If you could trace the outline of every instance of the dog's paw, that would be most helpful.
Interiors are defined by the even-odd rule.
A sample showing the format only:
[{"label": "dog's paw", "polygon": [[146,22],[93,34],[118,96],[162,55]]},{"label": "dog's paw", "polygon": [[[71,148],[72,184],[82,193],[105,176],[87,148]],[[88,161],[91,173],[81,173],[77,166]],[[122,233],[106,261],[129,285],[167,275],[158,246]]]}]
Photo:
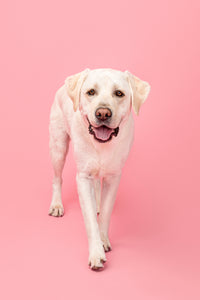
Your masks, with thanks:
[{"label": "dog's paw", "polygon": [[112,250],[110,242],[108,236],[105,234],[101,233],[101,239],[103,243],[103,245],[105,252],[107,252]]},{"label": "dog's paw", "polygon": [[90,251],[89,260],[88,265],[89,263],[90,268],[93,270],[99,270],[103,268],[105,266],[102,264],[106,262],[106,258],[104,250],[102,244],[101,247],[96,247]]},{"label": "dog's paw", "polygon": [[64,214],[64,209],[62,203],[53,203],[55,204],[51,204],[49,211],[49,215],[56,217],[62,217]]}]

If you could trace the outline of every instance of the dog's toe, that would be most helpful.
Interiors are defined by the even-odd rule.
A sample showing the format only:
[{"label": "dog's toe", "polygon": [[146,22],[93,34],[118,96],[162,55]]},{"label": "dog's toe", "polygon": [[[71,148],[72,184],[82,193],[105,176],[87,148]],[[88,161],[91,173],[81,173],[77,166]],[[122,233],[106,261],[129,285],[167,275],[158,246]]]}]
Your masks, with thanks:
[{"label": "dog's toe", "polygon": [[94,263],[90,263],[89,265],[91,269],[96,271],[99,270],[103,269],[104,267],[104,266],[102,261],[98,262],[97,262],[93,264]]}]

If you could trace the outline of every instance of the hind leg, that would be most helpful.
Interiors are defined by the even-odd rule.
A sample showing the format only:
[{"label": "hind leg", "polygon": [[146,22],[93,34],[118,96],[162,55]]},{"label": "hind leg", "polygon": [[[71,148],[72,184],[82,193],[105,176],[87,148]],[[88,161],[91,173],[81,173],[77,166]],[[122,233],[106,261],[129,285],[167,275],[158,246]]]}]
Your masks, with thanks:
[{"label": "hind leg", "polygon": [[52,199],[49,211],[49,215],[51,215],[57,217],[63,216],[64,212],[64,208],[63,207],[61,194],[62,180],[62,173],[65,162],[67,151],[68,153],[69,141],[69,136],[65,130],[62,121],[62,119],[58,118],[53,118],[53,116],[50,120],[50,125],[49,129],[50,135],[50,144],[49,142],[51,159],[52,163],[54,172],[53,184],[53,188]]}]

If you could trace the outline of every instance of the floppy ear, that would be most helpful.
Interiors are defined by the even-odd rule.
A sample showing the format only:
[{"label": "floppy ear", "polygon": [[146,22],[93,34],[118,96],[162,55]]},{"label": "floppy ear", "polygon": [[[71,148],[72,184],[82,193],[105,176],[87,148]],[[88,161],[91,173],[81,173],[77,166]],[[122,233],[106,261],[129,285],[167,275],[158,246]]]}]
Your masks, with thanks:
[{"label": "floppy ear", "polygon": [[139,114],[140,106],[144,103],[147,98],[150,91],[150,87],[149,83],[146,82],[133,75],[128,71],[126,71],[124,72],[128,75],[128,79],[131,90],[131,94],[133,110],[137,116]]},{"label": "floppy ear", "polygon": [[85,70],[81,72],[74,75],[69,76],[65,81],[66,86],[67,90],[67,92],[69,96],[73,102],[74,111],[76,111],[79,105],[80,95],[80,91],[83,83],[86,78],[87,75],[89,71],[89,69],[85,69]]}]

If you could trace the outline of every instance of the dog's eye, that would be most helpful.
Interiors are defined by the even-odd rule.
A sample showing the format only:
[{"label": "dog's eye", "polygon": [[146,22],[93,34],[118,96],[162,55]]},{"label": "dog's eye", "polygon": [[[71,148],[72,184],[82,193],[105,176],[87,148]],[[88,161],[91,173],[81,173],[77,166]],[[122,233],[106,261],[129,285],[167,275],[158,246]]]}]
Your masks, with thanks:
[{"label": "dog's eye", "polygon": [[119,97],[123,97],[125,94],[119,90],[116,90],[115,93],[116,96]]},{"label": "dog's eye", "polygon": [[90,89],[87,93],[90,97],[91,96],[95,94],[95,90],[94,89]]}]

